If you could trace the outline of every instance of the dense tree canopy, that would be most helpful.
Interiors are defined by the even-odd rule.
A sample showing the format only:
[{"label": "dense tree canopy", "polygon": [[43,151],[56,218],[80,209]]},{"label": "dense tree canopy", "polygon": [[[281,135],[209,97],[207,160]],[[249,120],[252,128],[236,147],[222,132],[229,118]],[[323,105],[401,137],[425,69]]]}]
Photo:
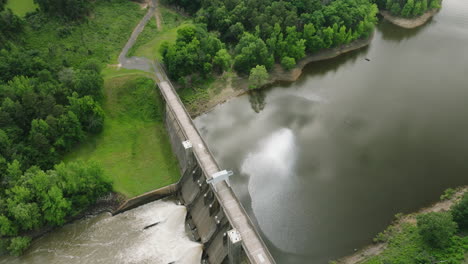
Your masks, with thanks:
[{"label": "dense tree canopy", "polygon": [[[349,43],[360,38],[366,38],[371,33],[376,22],[377,7],[368,0],[335,0],[331,1],[309,0],[296,0],[292,1],[274,0],[255,1],[251,0],[224,0],[202,1],[165,0],[171,4],[177,5],[192,13],[196,9],[195,22],[206,26],[207,31],[216,32],[231,52],[233,67],[237,72],[246,75],[257,65],[263,65],[269,71],[275,62],[281,63],[285,68],[290,69],[307,54]],[[212,68],[227,70],[227,65],[220,67],[221,63],[214,67],[213,54],[206,51],[207,44],[202,44],[199,36],[194,37],[197,41],[193,42],[193,38],[186,38],[187,32],[180,31],[176,45],[172,47],[167,44],[163,47],[163,53],[164,61],[171,76],[177,79],[195,73],[199,73],[206,76]],[[216,38],[210,33],[202,33],[210,38]],[[220,49],[224,49],[224,44],[219,42]],[[197,33],[201,30],[192,30]]]},{"label": "dense tree canopy", "polygon": [[390,11],[393,15],[398,16],[406,17],[408,18],[420,16],[429,10],[439,8],[441,7],[441,0],[375,0],[375,1],[379,8]]},{"label": "dense tree canopy", "polygon": [[82,18],[88,14],[90,7],[89,0],[34,0],[34,2],[38,4],[40,8],[43,12],[62,17],[74,20],[77,19]]},{"label": "dense tree canopy", "polygon": [[427,214],[417,215],[417,224],[419,232],[424,241],[431,246],[435,248],[442,248],[446,247],[451,244],[451,239],[457,230],[457,224],[453,220],[452,216],[450,212],[432,212]]},{"label": "dense tree canopy", "polygon": [[[0,139],[3,146],[0,152],[0,158],[10,162],[17,159],[24,169],[36,165],[44,169],[49,169],[60,160],[60,154],[67,152],[71,147],[82,139],[86,133],[97,133],[102,129],[104,114],[97,101],[102,97],[103,80],[99,73],[92,70],[67,68],[49,63],[47,59],[36,52],[13,48],[12,50],[0,50]],[[0,165],[0,173],[4,173],[5,167]]]},{"label": "dense tree canopy", "polygon": [[459,202],[452,207],[452,212],[454,221],[459,225],[460,229],[468,229],[468,192],[466,193],[465,193],[460,202]]},{"label": "dense tree canopy", "polygon": [[164,62],[168,70],[171,77],[175,79],[196,73],[202,75],[206,75],[212,72],[214,63],[217,68],[227,69],[230,57],[225,49],[225,45],[214,35],[208,32],[201,26],[193,26],[189,25],[182,28],[177,31],[177,39],[175,45],[170,45],[166,42],[161,47],[161,52],[163,55]]},{"label": "dense tree canopy", "polygon": [[103,178],[101,169],[97,165],[76,163],[56,165],[61,159],[62,155],[84,139],[87,133],[99,133],[102,128],[104,115],[99,103],[102,96],[103,80],[97,67],[90,63],[74,68],[63,65],[63,61],[52,56],[46,56],[37,51],[19,48],[12,44],[8,48],[0,50],[0,251],[7,249],[11,254],[19,255],[29,244],[31,239],[23,234],[28,231],[36,229],[45,225],[54,226],[63,224],[66,219],[92,204],[98,197],[110,191],[111,184]]},{"label": "dense tree canopy", "polygon": [[53,170],[44,171],[34,166],[25,171],[21,169],[20,163],[16,160],[7,164],[6,172],[1,175],[0,204],[0,240],[12,255],[19,255],[29,244],[30,238],[21,236],[25,231],[34,230],[44,225],[55,226],[62,225],[68,217],[75,215],[92,204],[101,196],[111,190],[111,184],[103,175],[102,169],[95,164],[73,163],[55,165]]}]

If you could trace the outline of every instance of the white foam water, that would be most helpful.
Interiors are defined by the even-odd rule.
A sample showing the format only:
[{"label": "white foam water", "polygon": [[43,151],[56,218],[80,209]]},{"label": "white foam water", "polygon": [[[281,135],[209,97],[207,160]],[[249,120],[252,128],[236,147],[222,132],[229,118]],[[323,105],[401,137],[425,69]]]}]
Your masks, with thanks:
[{"label": "white foam water", "polygon": [[[0,264],[26,264],[41,263],[60,264],[64,263],[77,264],[97,263],[108,264],[166,264],[170,263],[181,264],[197,264],[201,262],[202,245],[190,240],[185,231],[185,219],[187,212],[185,207],[178,205],[172,201],[156,201],[113,217],[108,214],[104,214],[94,217],[77,221],[58,229],[34,242],[30,250],[23,256],[19,258],[8,257],[0,259]],[[148,228],[143,228],[156,223],[158,224]]]}]

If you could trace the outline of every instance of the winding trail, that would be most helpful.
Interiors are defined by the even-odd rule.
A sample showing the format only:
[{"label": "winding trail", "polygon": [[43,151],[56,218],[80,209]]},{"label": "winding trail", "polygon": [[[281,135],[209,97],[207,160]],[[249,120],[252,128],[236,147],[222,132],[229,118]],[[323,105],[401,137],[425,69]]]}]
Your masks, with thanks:
[{"label": "winding trail", "polygon": [[[121,67],[128,69],[137,69],[152,73],[156,76],[156,81],[167,105],[168,111],[172,111],[186,139],[192,143],[194,155],[198,162],[207,180],[215,173],[221,170],[195,125],[165,72],[161,64],[142,57],[126,57],[127,53],[134,44],[139,35],[143,30],[145,26],[154,14],[158,5],[158,0],[152,0],[150,7],[147,13],[133,31],[131,36],[119,56],[119,62]],[[212,189],[224,212],[229,221],[230,225],[238,231],[242,238],[242,246],[251,264],[276,264],[268,249],[236,195],[229,185],[224,181],[216,183],[216,188]]]}]

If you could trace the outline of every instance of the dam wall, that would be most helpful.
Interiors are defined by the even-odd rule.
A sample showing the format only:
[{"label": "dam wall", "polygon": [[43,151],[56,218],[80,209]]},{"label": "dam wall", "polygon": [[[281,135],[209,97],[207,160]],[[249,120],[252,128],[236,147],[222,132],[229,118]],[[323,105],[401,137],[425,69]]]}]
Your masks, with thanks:
[{"label": "dam wall", "polygon": [[227,263],[231,264],[244,263],[262,264],[275,263],[267,248],[229,185],[225,181],[214,184],[208,183],[214,174],[220,170],[214,158],[193,124],[191,119],[171,85],[167,82],[160,82],[158,85],[166,104],[165,123],[170,139],[173,151],[179,162],[182,177],[177,184],[176,196],[187,208],[186,224],[192,235],[193,239],[203,244],[202,263],[216,264]]}]

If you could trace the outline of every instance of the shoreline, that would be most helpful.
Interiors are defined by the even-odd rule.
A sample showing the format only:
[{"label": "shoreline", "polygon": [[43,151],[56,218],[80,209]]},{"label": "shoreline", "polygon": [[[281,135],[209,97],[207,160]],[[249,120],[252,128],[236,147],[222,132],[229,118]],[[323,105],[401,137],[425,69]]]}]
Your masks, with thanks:
[{"label": "shoreline", "polygon": [[[409,223],[416,224],[416,216],[420,214],[432,212],[437,212],[446,211],[450,210],[451,206],[460,200],[465,192],[468,192],[468,186],[463,186],[455,188],[456,192],[452,196],[452,197],[446,200],[440,200],[434,203],[427,207],[423,207],[415,212],[403,215],[404,216],[399,217],[390,224],[388,226],[386,230],[390,227],[396,227],[397,233],[403,223]],[[385,250],[387,246],[387,242],[377,242],[369,245],[350,255],[340,258],[332,263],[339,264],[358,264],[363,262],[367,260],[372,257],[377,256]],[[386,231],[383,229],[382,233]]]},{"label": "shoreline", "polygon": [[[229,100],[242,95],[251,91],[258,91],[279,82],[293,82],[298,80],[302,74],[304,68],[311,63],[335,58],[343,54],[363,48],[369,45],[372,41],[375,32],[373,31],[368,38],[356,40],[350,43],[333,48],[322,50],[314,54],[309,55],[299,61],[294,68],[288,71],[284,70],[280,64],[275,63],[272,70],[269,74],[269,78],[266,83],[257,89],[251,90],[248,87],[248,77],[235,76],[226,81],[219,93],[211,95],[207,101],[203,102],[195,102],[196,108],[191,105],[187,105],[187,108],[192,118],[205,114],[213,110],[217,106],[226,102]],[[232,85],[232,82],[236,82],[236,85]]]},{"label": "shoreline", "polygon": [[384,10],[380,10],[379,12],[384,18],[385,19],[393,24],[406,29],[411,29],[416,28],[423,25],[428,21],[436,14],[437,14],[440,9],[433,9],[426,12],[422,15],[414,18],[405,18],[392,15],[389,11]]}]

